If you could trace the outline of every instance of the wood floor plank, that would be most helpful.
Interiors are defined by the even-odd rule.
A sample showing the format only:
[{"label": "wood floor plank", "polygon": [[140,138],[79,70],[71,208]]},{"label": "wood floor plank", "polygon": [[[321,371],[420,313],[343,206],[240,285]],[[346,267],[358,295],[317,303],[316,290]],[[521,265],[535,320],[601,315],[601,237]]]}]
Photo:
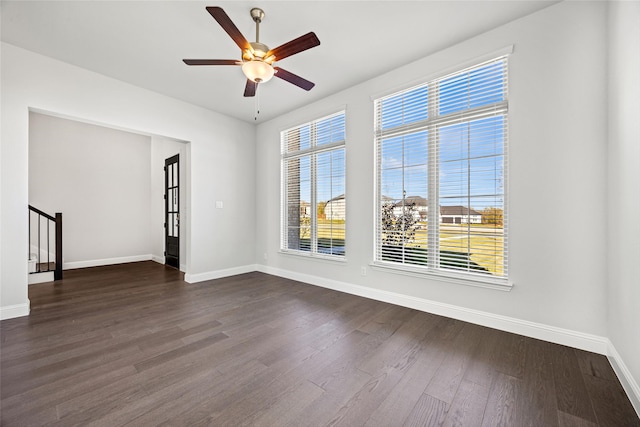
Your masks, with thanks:
[{"label": "wood floor plank", "polygon": [[558,425],[561,427],[595,427],[598,425],[594,423],[561,411],[557,411]]},{"label": "wood floor plank", "polygon": [[526,361],[522,386],[518,388],[518,394],[517,405],[518,409],[517,420],[517,425],[554,427],[558,425],[557,407],[553,371],[552,344],[541,341],[527,338],[525,342]]},{"label": "wood floor plank", "polygon": [[[158,387],[156,383],[152,389],[145,387],[148,391],[149,398],[131,404],[118,412],[110,414],[102,419],[97,425],[159,425],[163,424],[173,426],[179,425],[190,426],[210,417],[217,409],[226,407],[229,403],[224,399],[230,395],[236,398],[247,394],[253,387],[257,381],[272,378],[265,366],[254,361],[245,365],[243,371],[223,374],[216,373],[214,366],[202,365],[198,369],[180,377],[174,377],[169,387]],[[242,389],[242,393],[236,392]]]},{"label": "wood floor plank", "polygon": [[474,383],[467,380],[463,380],[460,385],[454,398],[452,403],[447,411],[446,418],[443,424],[444,427],[468,427],[477,426],[483,418],[489,395],[489,389],[483,386]]},{"label": "wood floor plank", "polygon": [[553,355],[553,371],[556,394],[557,409],[561,411],[592,422],[597,422],[590,398],[585,386],[584,378],[578,364],[578,360],[575,353],[571,348],[564,346],[556,345]]},{"label": "wood floor plank", "polygon": [[21,424],[26,425],[41,424],[43,420],[57,420],[58,414],[58,405],[76,397],[91,394],[113,383],[130,377],[136,373],[135,368],[130,365],[100,373],[92,372],[88,375],[71,377],[30,390],[25,393],[17,395],[2,402],[2,422],[11,425]]},{"label": "wood floor plank", "polygon": [[135,402],[130,408],[136,408],[134,413],[136,416],[131,422],[131,424],[143,426],[154,426],[164,422],[167,418],[167,414],[177,415],[187,412],[199,403],[204,401],[219,388],[218,383],[224,381],[222,376],[214,367],[210,366],[198,371],[197,373],[181,379],[170,387],[160,389],[153,393],[148,395],[147,404],[143,408],[139,407],[139,402]]},{"label": "wood floor plank", "polygon": [[423,394],[418,401],[402,426],[407,427],[439,426],[443,424],[448,407],[446,403],[426,394]]},{"label": "wood floor plank", "polygon": [[0,322],[0,425],[9,427],[33,425],[162,426],[382,426],[416,425],[477,426],[640,426],[640,422],[605,357],[418,311],[257,272],[187,285],[182,273],[151,261],[66,271],[64,280],[30,286],[31,315]]},{"label": "wood floor plank", "polygon": [[330,391],[323,389],[325,392],[305,411],[292,420],[288,425],[292,427],[297,426],[332,425],[339,425],[342,421],[345,415],[351,397],[364,387],[371,379],[370,375],[356,369],[341,379],[336,381],[331,385],[335,386]]},{"label": "wood floor plank", "polygon": [[252,403],[251,398],[259,400],[256,404],[271,404],[286,392],[286,388],[273,370],[262,369],[254,375],[240,378],[234,385],[221,388],[216,387],[214,392],[209,394],[215,399],[205,399],[189,413],[184,414],[181,418],[186,425],[196,424],[203,419],[211,420],[210,425],[229,425],[238,424],[238,418],[255,415],[256,408],[247,406],[247,402]]},{"label": "wood floor plank", "polygon": [[482,333],[484,328],[480,326],[471,324],[465,324],[458,334],[452,340],[447,340],[448,348],[445,350],[447,354],[434,376],[427,387],[425,393],[441,401],[451,404],[461,382],[471,358],[479,344]]},{"label": "wood floor plank", "polygon": [[145,424],[142,420],[153,419],[157,421],[158,411],[163,415],[159,416],[164,420],[174,413],[176,407],[176,401],[185,402],[193,401],[198,402],[197,397],[204,401],[207,395],[203,392],[209,386],[216,383],[220,376],[213,367],[207,367],[197,375],[182,377],[171,383],[171,387],[155,388],[149,392],[142,381],[138,381],[145,393],[137,399],[120,401],[112,410],[98,414],[86,425],[106,426],[115,425],[119,426],[128,424],[137,425],[154,425],[158,423]]},{"label": "wood floor plank", "polygon": [[500,338],[497,344],[497,352],[494,354],[497,361],[497,369],[501,372],[509,376],[520,379],[523,377],[525,360],[525,337],[510,333],[500,333]]},{"label": "wood floor plank", "polygon": [[209,337],[180,347],[167,352],[163,353],[142,361],[135,364],[134,367],[140,372],[155,366],[170,362],[187,354],[201,350],[229,337],[223,333],[219,332]]},{"label": "wood floor plank", "polygon": [[484,413],[482,423],[482,427],[487,427],[491,426],[500,427],[505,427],[516,426],[517,418],[517,410],[516,406],[518,393],[518,389],[521,381],[516,378],[500,373],[497,377],[490,392],[489,398]]},{"label": "wood floor plank", "polygon": [[[368,383],[355,393],[341,409],[337,415],[335,425],[351,426],[361,424],[363,420],[369,420],[387,398],[407,375],[422,354],[426,353],[423,348],[425,341],[429,341],[432,336],[436,336],[438,331],[437,327],[443,324],[443,318],[422,313],[416,313],[407,323],[400,328],[384,344],[380,350],[373,353],[357,368],[373,375]],[[415,395],[420,395],[428,381],[424,381],[422,390]],[[374,422],[377,418],[373,417],[370,422]],[[430,372],[435,372],[435,368]]]},{"label": "wood floor plank", "polygon": [[583,375],[589,375],[594,377],[612,380],[616,380],[617,378],[615,373],[609,362],[605,356],[577,349],[573,349],[574,352],[578,361],[579,366]]},{"label": "wood floor plank", "polygon": [[409,414],[420,398],[446,356],[447,345],[441,340],[443,331],[448,331],[452,330],[451,326],[459,323],[451,319],[445,318],[439,318],[436,325],[430,334],[424,339],[420,352],[416,355],[415,362],[408,367],[406,373],[388,395],[372,413],[366,421],[365,425],[372,426],[402,425]]},{"label": "wood floor plank", "polygon": [[[141,352],[136,346],[126,342],[121,342],[111,346],[104,347],[98,351],[93,352],[61,361],[25,372],[15,373],[11,373],[11,369],[6,375],[3,370],[2,391],[2,398],[3,400],[9,397],[66,377],[71,376],[101,365],[109,364],[110,362],[125,359],[129,357],[141,354]],[[110,349],[105,351],[107,347]]]},{"label": "wood floor plank", "polygon": [[392,368],[373,377],[349,398],[333,417],[332,421],[332,425],[349,427],[355,425],[361,425],[363,421],[368,419],[372,413],[376,410],[389,394],[394,389],[405,374],[405,370],[394,369]]},{"label": "wood floor plank", "polygon": [[585,385],[595,411],[597,421],[600,426],[613,426],[640,427],[640,420],[633,412],[633,408],[620,383],[616,381],[589,375],[585,375]]},{"label": "wood floor plank", "polygon": [[490,328],[484,328],[481,332],[480,342],[483,343],[477,347],[476,351],[470,359],[464,374],[464,379],[490,389],[499,371],[499,363],[497,360],[497,353],[501,350],[498,344],[501,332]]},{"label": "wood floor plank", "polygon": [[418,351],[424,338],[435,326],[437,322],[437,317],[424,313],[416,312],[408,319],[386,340],[376,352],[372,352],[358,367],[360,369],[373,375],[381,370],[391,366],[397,365],[399,360],[406,359],[408,354],[410,355]]},{"label": "wood floor plank", "polygon": [[284,426],[291,424],[297,418],[301,415],[306,412],[307,408],[311,405],[325,393],[323,389],[308,381],[304,381],[299,385],[293,388],[274,404],[262,412],[252,420],[252,425],[257,427]]}]

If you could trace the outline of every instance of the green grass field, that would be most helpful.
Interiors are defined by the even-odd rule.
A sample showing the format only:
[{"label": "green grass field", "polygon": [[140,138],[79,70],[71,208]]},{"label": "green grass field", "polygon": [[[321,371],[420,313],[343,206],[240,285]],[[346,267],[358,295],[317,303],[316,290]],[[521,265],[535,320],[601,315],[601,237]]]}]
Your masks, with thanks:
[{"label": "green grass field", "polygon": [[[502,275],[504,270],[503,243],[504,245],[503,230],[492,225],[473,224],[469,227],[465,224],[460,225],[450,224],[441,224],[440,233],[440,251],[463,253],[464,254],[471,253],[470,259],[493,274],[498,275]],[[413,245],[426,248],[427,246],[427,232],[426,224],[422,224],[421,228],[416,232],[416,236]]]},{"label": "green grass field", "polygon": [[[503,246],[504,242],[503,229],[493,225],[479,224],[471,224],[469,228],[466,224],[461,225],[449,224],[441,224],[440,235],[440,252],[450,253],[471,254],[469,259],[495,275],[502,275],[504,270]],[[325,241],[329,239],[335,241],[340,245],[344,245],[345,233],[345,221],[320,219],[317,223],[318,227],[318,239]],[[426,223],[422,223],[420,229],[416,231],[415,241],[410,246],[427,249],[427,228]],[[309,238],[308,229],[301,230],[301,239]]]}]

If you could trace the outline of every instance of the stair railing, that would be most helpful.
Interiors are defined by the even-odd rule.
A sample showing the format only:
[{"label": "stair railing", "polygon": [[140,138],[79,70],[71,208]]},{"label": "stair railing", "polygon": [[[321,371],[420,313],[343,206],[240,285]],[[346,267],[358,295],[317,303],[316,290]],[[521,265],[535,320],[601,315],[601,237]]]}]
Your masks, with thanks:
[{"label": "stair railing", "polygon": [[[28,258],[30,262],[33,262],[32,257],[33,254],[32,247],[35,246],[36,255],[34,268],[30,268],[30,273],[37,273],[54,271],[54,280],[62,280],[62,213],[56,213],[54,217],[30,205],[28,206],[29,216],[29,249]],[[51,249],[51,224],[54,228],[54,259],[53,264],[54,268],[52,270]],[[46,255],[46,263],[44,259],[43,250]],[[31,230],[33,225],[36,230]],[[45,244],[42,240],[46,240],[46,247]],[[32,235],[34,240],[32,243]]]}]

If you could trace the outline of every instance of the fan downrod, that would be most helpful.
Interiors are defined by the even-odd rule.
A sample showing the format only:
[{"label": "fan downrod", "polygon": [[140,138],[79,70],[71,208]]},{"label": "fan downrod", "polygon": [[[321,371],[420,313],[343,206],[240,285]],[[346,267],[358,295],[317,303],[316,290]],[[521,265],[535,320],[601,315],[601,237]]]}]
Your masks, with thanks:
[{"label": "fan downrod", "polygon": [[252,18],[256,25],[256,38],[255,43],[259,43],[259,27],[262,20],[265,16],[265,14],[263,10],[259,8],[253,8],[250,10],[250,14]]}]

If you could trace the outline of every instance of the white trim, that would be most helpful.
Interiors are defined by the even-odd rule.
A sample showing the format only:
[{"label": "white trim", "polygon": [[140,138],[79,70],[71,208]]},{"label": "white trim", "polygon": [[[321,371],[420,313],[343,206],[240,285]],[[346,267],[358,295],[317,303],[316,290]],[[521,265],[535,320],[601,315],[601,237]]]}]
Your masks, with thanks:
[{"label": "white trim", "polygon": [[[288,125],[280,129],[280,134],[289,130],[299,127],[303,126],[308,123],[313,121],[319,117],[326,118],[343,111],[345,112],[345,118],[346,116],[346,111],[348,107],[348,104],[341,104],[338,106],[324,109],[319,112],[307,114],[303,117],[309,117],[308,119],[304,119],[297,121],[294,124]],[[345,125],[346,128],[346,122]]]},{"label": "white trim", "polygon": [[284,255],[289,256],[299,257],[305,259],[310,259],[323,261],[327,261],[332,263],[345,264],[348,262],[346,256],[336,255],[323,254],[319,253],[312,253],[308,251],[288,249],[281,249],[277,252]]},{"label": "white trim", "polygon": [[257,264],[248,265],[219,270],[194,274],[185,274],[184,281],[188,283],[195,283],[242,274],[258,271]]},{"label": "white trim", "polygon": [[30,312],[30,302],[26,303],[0,307],[0,320],[5,320],[24,316],[28,316]]},{"label": "white trim", "polygon": [[[476,56],[472,59],[464,61],[419,78],[412,81],[403,83],[384,90],[382,90],[370,95],[370,100],[374,101],[379,98],[383,98],[396,92],[408,89],[412,87],[421,85],[431,80],[437,79],[452,73],[457,72],[481,63],[504,56],[511,55],[514,51],[514,45],[512,44],[488,53]],[[424,59],[420,59],[415,62],[421,61]]]},{"label": "white trim", "polygon": [[601,354],[607,354],[608,338],[514,318],[438,302],[358,285],[328,279],[321,277],[295,272],[262,265],[257,265],[258,271],[347,293],[414,309],[505,331]]},{"label": "white trim", "polygon": [[372,269],[415,277],[432,279],[462,285],[479,287],[503,291],[512,291],[513,283],[504,278],[483,277],[478,274],[470,273],[459,273],[455,271],[449,271],[445,272],[437,270],[430,270],[423,267],[416,267],[405,264],[400,264],[386,263],[383,261],[375,261],[370,264]]},{"label": "white trim", "polygon": [[608,340],[607,356],[612,367],[630,400],[631,404],[640,418],[640,386],[633,376],[621,357],[610,340]]},{"label": "white trim", "polygon": [[109,265],[152,260],[152,254],[145,254],[143,255],[138,255],[122,257],[102,259],[81,261],[69,262],[63,263],[63,270],[83,268]]},{"label": "white trim", "polygon": [[47,271],[49,272],[31,273],[29,274],[28,279],[28,284],[30,285],[54,281],[54,272],[52,271]]},{"label": "white trim", "polygon": [[110,123],[87,119],[82,117],[64,114],[53,111],[43,109],[34,107],[28,107],[28,111],[43,115],[64,119],[87,124],[103,127],[143,136],[154,137],[159,137],[171,140],[176,142],[188,144],[190,141],[185,140],[178,138],[148,132],[126,127],[114,125]]}]

